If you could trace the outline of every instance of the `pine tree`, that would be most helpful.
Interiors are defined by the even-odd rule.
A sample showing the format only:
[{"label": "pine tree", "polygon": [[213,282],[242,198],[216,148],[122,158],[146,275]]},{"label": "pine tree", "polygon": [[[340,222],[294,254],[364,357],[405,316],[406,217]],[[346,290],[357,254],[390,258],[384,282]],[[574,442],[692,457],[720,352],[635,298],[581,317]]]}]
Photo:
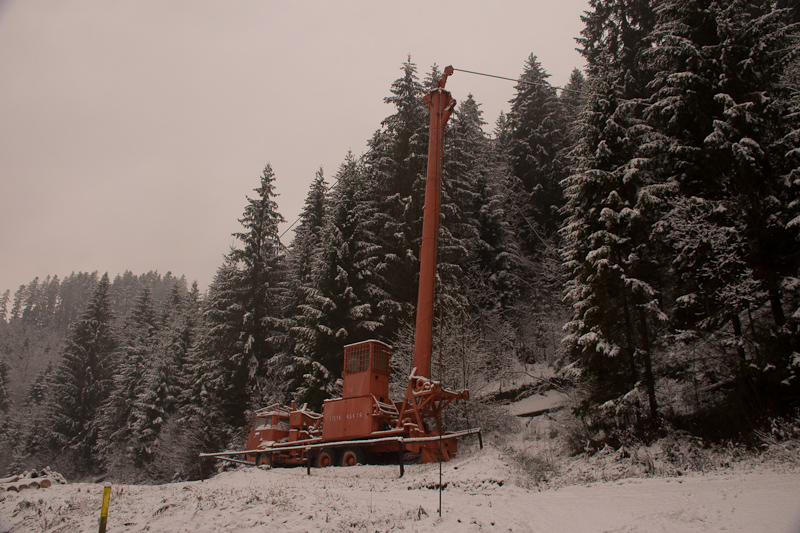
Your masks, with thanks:
[{"label": "pine tree", "polygon": [[234,248],[229,255],[238,265],[241,278],[244,284],[240,293],[242,299],[239,303],[245,311],[244,324],[246,339],[245,351],[249,356],[250,374],[254,377],[259,366],[264,374],[267,360],[273,355],[273,349],[269,343],[277,329],[277,317],[281,317],[281,303],[279,287],[283,270],[284,250],[279,238],[278,224],[285,222],[283,216],[278,212],[274,188],[275,176],[269,163],[263,171],[260,187],[255,190],[257,197],[253,199],[248,198],[248,204],[240,221],[245,231],[234,233],[234,237],[242,244],[242,248]]},{"label": "pine tree", "polygon": [[28,324],[33,325],[38,325],[41,317],[40,292],[41,291],[39,278],[38,276],[27,285],[23,296],[24,300],[22,306],[22,310],[21,319]]},{"label": "pine tree", "polygon": [[[317,396],[319,390],[326,388],[317,381],[329,382],[328,378],[316,380],[314,384],[308,384],[309,377],[315,373],[314,356],[310,347],[314,345],[315,327],[319,314],[314,310],[312,301],[317,291],[317,283],[314,273],[322,254],[326,213],[328,209],[328,186],[321,167],[311,184],[294,238],[288,253],[288,292],[290,300],[287,307],[287,313],[290,317],[289,332],[289,341],[275,357],[272,366],[283,369],[277,379],[287,396],[292,395],[300,402],[313,401],[312,397]],[[328,372],[317,367],[317,374]],[[348,160],[352,160],[352,154],[348,153]]]},{"label": "pine tree", "polygon": [[78,462],[77,468],[87,471],[92,468],[89,461],[99,433],[98,416],[101,407],[108,397],[114,372],[112,355],[117,347],[117,341],[113,327],[113,316],[110,305],[109,290],[110,285],[108,274],[103,274],[85,311],[71,329],[55,374],[50,402],[53,437],[58,450],[68,449]]},{"label": "pine tree", "polygon": [[9,367],[7,362],[4,357],[0,357],[0,414],[7,412],[10,407],[10,401],[6,386],[8,378],[8,373]]},{"label": "pine tree", "polygon": [[798,230],[788,227],[792,217],[788,204],[793,200],[785,177],[797,166],[785,157],[798,146],[787,138],[796,119],[787,115],[790,106],[788,93],[780,84],[783,72],[797,56],[797,30],[791,30],[781,11],[776,11],[771,2],[746,2],[736,1],[722,9],[718,16],[718,32],[720,36],[720,63],[724,70],[715,89],[714,101],[722,104],[723,111],[706,141],[717,164],[724,167],[728,176],[727,188],[732,193],[733,205],[743,217],[747,240],[750,244],[749,264],[767,292],[775,325],[781,328],[786,322],[781,293],[782,280],[787,276],[794,276],[800,266],[800,244],[797,240]]},{"label": "pine tree", "polygon": [[318,254],[312,269],[313,282],[308,288],[306,304],[301,307],[302,314],[298,318],[298,337],[297,354],[303,357],[305,371],[304,382],[300,387],[298,399],[316,406],[335,392],[335,382],[343,370],[343,346],[372,337],[381,325],[378,307],[385,296],[376,282],[375,266],[379,259],[375,236],[370,230],[369,222],[374,212],[374,202],[363,188],[363,170],[350,154],[336,175],[336,184],[331,191]]},{"label": "pine tree", "polygon": [[20,285],[14,295],[13,301],[10,313],[9,322],[21,319],[22,315],[23,296],[26,289],[26,285]]},{"label": "pine tree", "polygon": [[135,417],[134,412],[137,398],[146,391],[150,385],[146,379],[157,349],[160,325],[152,299],[149,286],[145,285],[137,299],[136,303],[120,332],[120,348],[114,355],[117,371],[113,377],[113,386],[100,418],[100,431],[98,449],[108,470],[124,473],[133,468],[141,467],[144,462],[143,448],[140,442],[141,436],[134,427]]},{"label": "pine tree", "polygon": [[[785,11],[776,10],[770,2],[735,2],[724,5],[672,0],[662,7],[654,34],[659,45],[645,54],[660,70],[651,85],[655,92],[646,113],[648,122],[660,136],[660,150],[667,155],[661,169],[675,184],[682,198],[675,203],[664,230],[677,256],[674,265],[680,277],[676,322],[682,328],[715,334],[730,326],[735,356],[732,371],[742,379],[743,390],[751,388],[748,378],[754,368],[783,370],[764,372],[775,385],[791,378],[790,353],[795,349],[784,309],[784,280],[800,268],[800,254],[792,204],[796,194],[790,176],[796,171],[797,121],[791,110],[794,97],[785,74],[797,60],[797,30],[791,27]],[[751,321],[765,301],[769,303],[774,327],[784,331],[768,334],[761,340],[771,346],[746,352],[741,314],[746,311]]]},{"label": "pine tree", "polygon": [[200,415],[223,420],[226,427],[216,428],[221,433],[244,424],[244,411],[248,408],[249,398],[248,386],[250,362],[245,351],[246,334],[242,329],[245,312],[240,303],[240,277],[236,263],[226,256],[225,263],[218,269],[209,288],[203,314],[204,329],[195,348],[191,351],[189,360],[192,388],[186,392],[186,402],[199,410]]},{"label": "pine tree", "polygon": [[654,18],[653,12],[647,1],[593,0],[591,4],[594,10],[585,16],[581,52],[588,61],[588,82],[592,91],[587,110],[582,142],[577,155],[578,171],[565,180],[568,218],[564,229],[566,265],[570,272],[566,295],[574,310],[566,341],[569,352],[579,363],[587,383],[592,385],[588,404],[597,406],[610,400],[619,407],[634,396],[628,393],[639,388],[649,404],[649,419],[654,423],[658,418],[653,357],[654,340],[663,327],[665,317],[660,299],[663,269],[653,231],[665,207],[663,197],[667,193],[652,169],[658,166],[644,150],[650,140],[636,99],[646,96],[648,79],[653,73],[641,59],[641,53],[650,46],[649,36]]},{"label": "pine tree", "polygon": [[560,94],[559,100],[563,109],[567,131],[568,140],[566,142],[566,159],[569,161],[570,156],[569,151],[578,145],[581,135],[582,125],[584,118],[584,111],[587,101],[588,96],[586,82],[584,75],[578,68],[572,70],[569,81]]},{"label": "pine tree", "polygon": [[60,281],[57,275],[52,277],[48,276],[45,281],[42,290],[41,304],[42,308],[42,326],[46,328],[51,328],[55,326],[56,322],[56,315],[61,304],[60,293],[61,292]]},{"label": "pine tree", "polygon": [[186,296],[185,281],[172,279],[166,280],[173,285],[169,298],[165,302],[160,313],[159,328],[156,334],[154,349],[142,380],[142,386],[133,400],[129,422],[140,461],[149,465],[154,461],[154,450],[167,421],[178,412],[180,393],[189,385],[187,373],[187,354],[194,341],[194,333],[197,317],[197,309]]},{"label": "pine tree", "polygon": [[427,150],[427,114],[422,102],[425,91],[417,76],[417,68],[409,56],[402,66],[403,76],[393,82],[390,91],[392,95],[383,100],[395,107],[395,113],[383,120],[381,129],[376,132],[370,142],[371,153],[369,160],[374,171],[380,173],[385,179],[380,186],[387,196],[398,195],[399,199],[409,198],[420,175],[424,175]]},{"label": "pine tree", "polygon": [[10,301],[10,290],[6,290],[0,297],[0,321],[4,322],[8,322],[8,305]]},{"label": "pine tree", "polygon": [[361,187],[378,201],[371,228],[384,253],[375,268],[383,280],[381,286],[387,297],[379,303],[383,334],[391,336],[404,323],[412,320],[417,293],[414,281],[418,273],[418,261],[417,254],[420,242],[428,141],[428,115],[422,101],[425,91],[416,74],[417,68],[410,58],[402,66],[403,76],[391,85],[392,96],[385,98],[385,102],[395,106],[395,113],[385,119],[381,128],[370,141],[370,151],[366,158],[367,175]]},{"label": "pine tree", "polygon": [[[559,209],[564,203],[560,183],[565,176],[563,170],[563,154],[567,137],[567,129],[563,110],[555,90],[547,81],[548,76],[535,56],[531,55],[527,60],[516,88],[517,93],[512,100],[507,125],[510,130],[509,158],[512,173],[519,180],[521,187],[518,193],[522,196],[524,203],[520,209],[522,216],[528,218],[528,224],[521,223],[518,232],[524,236],[525,247],[532,251],[540,247],[542,237],[555,234],[560,225]],[[539,233],[532,227],[531,223],[539,227]]]},{"label": "pine tree", "polygon": [[[320,168],[311,184],[304,206],[299,218],[300,222],[295,231],[295,236],[290,249],[291,271],[298,285],[308,285],[312,278],[312,266],[315,261],[317,252],[321,245],[327,202],[326,198],[328,186],[324,178],[322,168]],[[348,153],[347,160],[352,160],[352,154]]]},{"label": "pine tree", "polygon": [[516,295],[513,270],[519,265],[519,251],[506,207],[504,167],[497,162],[491,142],[482,129],[485,124],[480,106],[470,94],[455,110],[445,137],[445,156],[443,168],[442,218],[440,256],[438,269],[444,297],[454,302],[459,300],[459,295],[466,298],[460,305],[474,309],[509,309]]},{"label": "pine tree", "polygon": [[98,272],[90,273],[79,272],[77,274],[73,272],[62,281],[60,291],[60,305],[56,314],[56,328],[60,331],[66,332],[67,328],[77,320],[78,320],[92,295],[98,282]]},{"label": "pine tree", "polygon": [[205,319],[207,330],[201,339],[194,360],[195,371],[205,374],[199,386],[204,387],[225,421],[232,427],[244,426],[246,410],[263,401],[263,382],[269,372],[277,369],[268,369],[268,361],[278,352],[276,338],[285,334],[280,328],[283,310],[282,284],[284,275],[284,251],[279,239],[278,224],[285,220],[277,211],[274,188],[275,178],[271,166],[267,165],[262,174],[256,198],[249,198],[241,222],[244,231],[233,234],[243,247],[232,249],[211,285],[206,303]]}]

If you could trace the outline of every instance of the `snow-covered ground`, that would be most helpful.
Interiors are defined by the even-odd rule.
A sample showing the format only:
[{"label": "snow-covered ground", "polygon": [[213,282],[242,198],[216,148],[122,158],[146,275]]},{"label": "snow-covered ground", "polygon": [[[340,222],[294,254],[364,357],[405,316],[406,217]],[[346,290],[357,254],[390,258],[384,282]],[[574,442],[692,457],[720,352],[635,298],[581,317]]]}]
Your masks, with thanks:
[{"label": "snow-covered ground", "polygon": [[[442,513],[439,517],[438,464],[407,466],[404,478],[398,478],[398,466],[364,466],[312,469],[310,477],[304,468],[264,470],[245,466],[203,481],[153,486],[113,486],[107,532],[205,532],[274,531],[278,532],[425,531],[684,532],[699,531],[800,532],[800,472],[795,468],[731,468],[712,474],[665,478],[633,478],[540,491],[527,491],[514,483],[515,470],[498,448],[489,447],[443,465]],[[88,532],[97,530],[103,490],[103,484],[78,483],[0,494],[0,532]]]},{"label": "snow-covered ground", "polygon": [[[727,531],[800,533],[800,461],[797,442],[778,443],[758,456],[743,456],[733,453],[721,463],[701,449],[660,443],[624,453],[608,448],[592,456],[568,457],[551,451],[559,445],[550,437],[553,418],[548,415],[527,420],[519,435],[508,435],[501,440],[486,436],[487,446],[480,452],[474,439],[462,441],[458,458],[442,466],[442,513],[439,517],[439,464],[407,465],[404,477],[399,479],[399,466],[364,466],[312,469],[310,477],[304,468],[261,469],[243,466],[203,481],[153,486],[113,485],[107,532],[281,532],[418,531],[667,532]],[[43,532],[88,532],[97,530],[104,484],[73,483],[17,492],[0,492],[0,533]],[[554,390],[527,397],[507,407],[512,414],[556,411],[567,403],[567,396]],[[514,457],[522,453],[552,461],[541,483],[532,482]],[[693,472],[692,463],[706,473]],[[655,473],[677,477],[650,477]]]},{"label": "snow-covered ground", "polygon": [[529,413],[540,412],[547,410],[553,411],[563,407],[566,404],[568,397],[565,393],[553,390],[549,390],[540,394],[536,394],[529,396],[509,405],[508,409],[510,413],[517,416],[521,416]]}]

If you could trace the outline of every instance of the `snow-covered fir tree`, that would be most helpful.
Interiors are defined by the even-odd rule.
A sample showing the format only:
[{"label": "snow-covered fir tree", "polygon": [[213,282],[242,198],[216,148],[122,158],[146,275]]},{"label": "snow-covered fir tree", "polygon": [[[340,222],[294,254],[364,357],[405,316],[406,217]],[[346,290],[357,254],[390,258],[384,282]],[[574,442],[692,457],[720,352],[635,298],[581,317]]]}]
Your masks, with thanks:
[{"label": "snow-covered fir tree", "polygon": [[278,224],[284,221],[277,209],[274,174],[270,165],[266,165],[254,198],[249,198],[240,222],[244,230],[233,235],[242,246],[233,248],[218,271],[211,285],[205,307],[207,330],[200,339],[194,357],[194,365],[198,381],[197,386],[205,389],[215,409],[219,409],[224,420],[233,428],[244,424],[247,410],[258,406],[264,399],[263,385],[270,372],[269,361],[279,351],[275,346],[286,332],[281,329],[283,308],[284,250],[279,238]]},{"label": "snow-covered fir tree", "polygon": [[294,237],[288,251],[287,308],[286,312],[290,320],[288,340],[275,357],[275,365],[282,368],[277,380],[280,389],[285,394],[284,401],[290,397],[302,402],[314,401],[310,396],[320,396],[319,391],[326,388],[321,383],[331,382],[327,369],[314,362],[311,346],[314,342],[315,330],[314,325],[320,316],[313,308],[312,302],[318,291],[315,273],[323,249],[326,214],[329,208],[328,185],[320,168],[310,186]]},{"label": "snow-covered fir tree", "polygon": [[144,286],[132,311],[120,332],[120,348],[114,355],[116,372],[113,378],[113,385],[100,417],[100,435],[98,447],[106,467],[112,470],[137,468],[143,465],[145,452],[140,441],[141,436],[134,428],[134,407],[137,399],[149,385],[146,378],[157,349],[157,337],[160,327],[149,286]]},{"label": "snow-covered fir tree", "polygon": [[113,354],[118,346],[114,329],[109,294],[110,283],[108,275],[104,274],[99,281],[90,301],[80,318],[72,327],[67,339],[53,379],[49,402],[54,450],[67,454],[74,459],[76,467],[87,471],[93,470],[91,458],[101,429],[98,420],[101,407],[107,399],[112,386],[112,377],[115,373]]},{"label": "snow-covered fir tree", "polygon": [[335,394],[335,383],[343,370],[343,347],[347,344],[373,337],[381,324],[378,314],[378,303],[387,296],[376,283],[375,266],[379,259],[376,237],[370,230],[370,221],[375,212],[374,199],[370,198],[363,186],[363,168],[350,154],[336,175],[336,184],[331,190],[318,254],[312,268],[313,285],[298,321],[298,353],[305,361],[307,370],[299,390],[299,398],[316,406],[325,398]]},{"label": "snow-covered fir tree", "polygon": [[[776,400],[766,401],[794,379],[790,354],[798,348],[797,327],[787,323],[784,300],[796,300],[797,293],[785,279],[794,278],[800,265],[800,242],[791,222],[796,216],[791,205],[798,192],[790,176],[797,171],[797,118],[791,111],[797,96],[786,76],[798,58],[798,31],[791,26],[789,13],[768,2],[733,2],[723,5],[673,0],[663,3],[653,35],[658,44],[644,56],[659,69],[651,85],[655,92],[645,112],[648,122],[658,134],[658,148],[666,155],[660,168],[680,193],[662,230],[677,256],[673,264],[679,277],[675,322],[680,328],[694,332],[694,342],[712,337],[728,339],[729,366],[719,379],[732,374],[740,379],[741,394],[763,405],[782,403]],[[769,392],[752,391],[751,379],[770,381]],[[768,308],[771,324],[760,318]]]},{"label": "snow-covered fir tree", "polygon": [[416,283],[409,283],[418,276],[418,250],[420,241],[428,142],[428,114],[421,101],[426,91],[418,79],[416,66],[409,57],[402,67],[403,75],[391,85],[391,95],[384,100],[395,107],[395,113],[383,120],[381,129],[377,131],[369,142],[370,150],[366,157],[366,178],[361,186],[377,200],[377,210],[372,221],[374,233],[382,249],[381,261],[376,265],[376,271],[383,279],[382,287],[388,297],[380,302],[379,312],[385,333],[397,332],[401,324],[412,320],[416,295]]},{"label": "snow-covered fir tree", "polygon": [[527,249],[532,251],[541,249],[541,240],[554,234],[560,225],[560,207],[564,204],[560,183],[565,176],[563,160],[567,131],[564,113],[556,92],[547,80],[550,76],[542,67],[536,56],[531,55],[527,60],[516,88],[516,93],[510,102],[511,108],[507,116],[509,162],[512,173],[519,181],[520,215],[518,230]]},{"label": "snow-covered fir tree", "polygon": [[659,420],[653,367],[654,339],[663,326],[664,316],[659,298],[662,273],[652,232],[663,207],[663,187],[654,177],[644,148],[649,140],[636,98],[646,95],[649,69],[641,62],[640,53],[651,45],[647,37],[652,28],[653,14],[648,2],[595,1],[590,2],[595,10],[586,14],[581,51],[589,64],[587,81],[592,93],[588,104],[582,142],[577,155],[577,172],[564,181],[568,216],[563,232],[565,241],[564,258],[570,273],[566,295],[573,308],[566,341],[569,354],[580,367],[588,390],[587,407],[618,405],[627,401],[648,403],[646,412],[651,422]]}]

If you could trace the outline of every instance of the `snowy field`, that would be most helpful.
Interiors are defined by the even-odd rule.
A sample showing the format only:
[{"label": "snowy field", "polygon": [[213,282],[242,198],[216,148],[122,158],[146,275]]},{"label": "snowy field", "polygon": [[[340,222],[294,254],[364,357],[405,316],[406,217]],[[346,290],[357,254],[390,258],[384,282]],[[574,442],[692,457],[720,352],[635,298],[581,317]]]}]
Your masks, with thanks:
[{"label": "snowy field", "polygon": [[[680,532],[707,531],[800,532],[800,472],[795,468],[732,468],[705,475],[697,474],[673,478],[629,478],[610,482],[568,486],[538,492],[524,489],[515,484],[515,472],[498,449],[489,447],[443,465],[442,513],[439,517],[439,465],[410,465],[401,479],[398,466],[362,466],[313,469],[308,477],[304,468],[264,470],[247,466],[217,475],[209,480],[156,486],[113,486],[107,532],[201,532],[277,531],[282,532],[409,531]],[[97,532],[103,484],[76,483],[0,494],[0,532]]]}]

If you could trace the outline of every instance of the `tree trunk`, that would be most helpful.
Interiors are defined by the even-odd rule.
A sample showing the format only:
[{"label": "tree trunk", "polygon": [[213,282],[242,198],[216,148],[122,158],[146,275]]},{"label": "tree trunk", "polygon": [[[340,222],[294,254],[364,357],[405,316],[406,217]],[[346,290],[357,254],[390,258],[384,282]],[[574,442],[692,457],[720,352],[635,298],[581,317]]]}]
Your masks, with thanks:
[{"label": "tree trunk", "polygon": [[773,316],[776,326],[781,327],[785,325],[786,321],[784,312],[782,306],[780,291],[777,287],[769,288],[769,298]]},{"label": "tree trunk", "polygon": [[639,318],[643,348],[641,352],[645,368],[644,377],[650,408],[651,423],[657,424],[658,420],[658,409],[655,391],[655,382],[652,365],[652,359],[646,315],[644,309],[639,308]]},{"label": "tree trunk", "polygon": [[736,341],[737,352],[742,362],[742,365],[744,365],[746,360],[746,354],[744,348],[742,344],[742,328],[738,313],[732,317],[731,321],[733,328]]},{"label": "tree trunk", "polygon": [[623,313],[625,325],[625,331],[628,342],[629,352],[629,362],[632,382],[635,384],[638,380],[638,370],[636,366],[635,356],[636,350],[636,345],[631,316],[626,292],[623,289],[622,293],[623,303]]}]

